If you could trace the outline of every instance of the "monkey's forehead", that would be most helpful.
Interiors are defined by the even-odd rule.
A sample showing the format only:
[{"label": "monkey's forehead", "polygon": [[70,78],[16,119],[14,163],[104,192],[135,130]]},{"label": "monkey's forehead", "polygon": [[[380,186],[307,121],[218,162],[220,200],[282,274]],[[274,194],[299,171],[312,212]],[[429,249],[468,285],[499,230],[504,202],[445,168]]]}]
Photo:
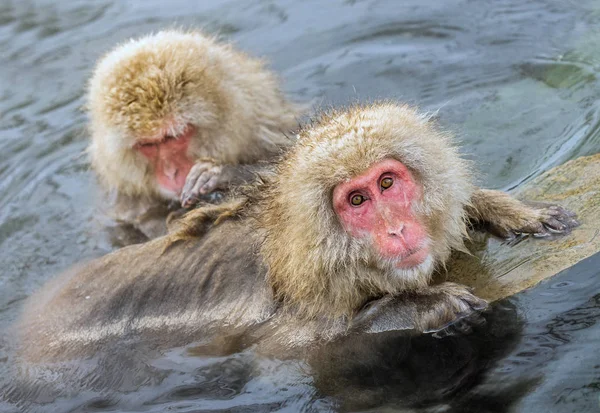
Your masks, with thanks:
[{"label": "monkey's forehead", "polygon": [[337,163],[341,163],[358,173],[384,157],[393,157],[415,167],[432,157],[441,156],[440,160],[454,156],[452,138],[438,130],[429,120],[428,116],[420,113],[415,109],[406,105],[389,102],[383,102],[324,113],[318,121],[300,132],[298,144],[290,154],[290,158],[295,158],[291,165],[311,167],[337,168]]},{"label": "monkey's forehead", "polygon": [[[230,47],[218,44],[197,32],[189,33],[173,31],[167,31],[122,44],[103,57],[98,64],[90,81],[90,95],[103,94],[126,98],[140,95],[148,98],[163,99],[173,93],[184,90],[189,83],[198,83],[204,85],[206,78],[210,76],[210,71],[206,70],[211,61],[214,63],[218,56],[230,52]],[[181,98],[175,94],[170,100]],[[218,66],[210,70],[218,70]]]},{"label": "monkey's forehead", "polygon": [[192,59],[188,55],[192,51],[201,49],[203,45],[193,48],[182,47],[176,48],[155,47],[150,50],[144,45],[122,59],[108,59],[110,64],[103,62],[90,82],[89,105],[92,116],[110,124],[124,128],[137,135],[154,135],[163,127],[166,119],[176,123],[202,122],[207,125],[213,123],[221,114],[222,108],[227,107],[226,97],[221,91],[216,67],[212,72],[205,69],[206,62],[201,59],[202,53],[195,53]]},{"label": "monkey's forehead", "polygon": [[132,39],[114,48],[101,58],[97,66],[96,75],[102,73],[110,73],[113,68],[121,66],[125,63],[146,62],[154,62],[160,65],[165,65],[169,63],[181,64],[180,59],[192,62],[199,51],[203,54],[199,59],[206,57],[208,50],[223,47],[210,38],[198,32],[166,31],[136,39]]}]

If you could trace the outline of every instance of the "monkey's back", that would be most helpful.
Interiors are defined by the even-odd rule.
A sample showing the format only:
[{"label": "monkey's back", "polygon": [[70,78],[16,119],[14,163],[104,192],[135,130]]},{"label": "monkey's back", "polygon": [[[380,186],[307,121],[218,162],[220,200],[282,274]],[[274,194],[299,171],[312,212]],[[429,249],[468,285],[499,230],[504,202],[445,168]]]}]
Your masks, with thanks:
[{"label": "monkey's back", "polygon": [[130,246],[70,270],[49,284],[28,300],[19,328],[21,339],[21,354],[30,362],[77,358],[94,353],[107,344],[119,341],[141,342],[163,348],[198,342],[205,345],[218,331],[213,326],[235,326],[241,329],[251,327],[266,320],[274,311],[271,291],[266,285],[263,266],[255,254],[256,236],[252,228],[232,219],[208,232],[206,236],[186,241],[177,248],[166,248],[162,238],[143,244]]}]

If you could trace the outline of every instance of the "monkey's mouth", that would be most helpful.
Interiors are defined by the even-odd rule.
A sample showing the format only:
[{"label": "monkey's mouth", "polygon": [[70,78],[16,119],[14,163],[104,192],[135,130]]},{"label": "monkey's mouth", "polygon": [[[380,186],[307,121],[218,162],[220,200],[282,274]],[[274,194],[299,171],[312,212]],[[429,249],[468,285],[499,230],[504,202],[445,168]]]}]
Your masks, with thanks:
[{"label": "monkey's mouth", "polygon": [[397,259],[395,264],[396,268],[400,268],[405,269],[415,267],[423,263],[428,257],[430,252],[427,244],[424,244],[417,247],[411,249]]}]

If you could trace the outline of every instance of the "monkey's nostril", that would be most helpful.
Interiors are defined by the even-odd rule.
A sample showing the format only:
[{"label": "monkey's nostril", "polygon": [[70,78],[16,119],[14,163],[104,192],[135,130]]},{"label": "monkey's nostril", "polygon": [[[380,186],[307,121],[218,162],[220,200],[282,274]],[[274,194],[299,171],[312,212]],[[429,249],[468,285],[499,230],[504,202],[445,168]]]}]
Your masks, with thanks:
[{"label": "monkey's nostril", "polygon": [[390,228],[388,231],[388,234],[393,237],[396,237],[403,236],[404,230],[404,224],[394,228]]},{"label": "monkey's nostril", "polygon": [[165,175],[170,179],[173,180],[177,178],[178,174],[178,168],[175,168],[165,171]]}]

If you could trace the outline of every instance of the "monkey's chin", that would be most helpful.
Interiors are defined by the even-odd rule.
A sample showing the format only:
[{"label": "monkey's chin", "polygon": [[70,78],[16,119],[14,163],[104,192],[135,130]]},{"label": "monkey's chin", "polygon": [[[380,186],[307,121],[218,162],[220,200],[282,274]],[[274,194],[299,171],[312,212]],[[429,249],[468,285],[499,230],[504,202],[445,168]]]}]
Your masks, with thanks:
[{"label": "monkey's chin", "polygon": [[158,189],[161,196],[165,199],[170,201],[174,201],[179,200],[179,194],[176,192],[170,189],[165,188],[160,185],[158,185]]},{"label": "monkey's chin", "polygon": [[392,273],[395,279],[402,284],[403,288],[418,288],[426,286],[434,269],[435,261],[432,255],[428,253],[422,262],[411,267],[401,266],[394,266]]},{"label": "monkey's chin", "polygon": [[417,267],[424,263],[430,256],[429,246],[425,245],[415,250],[395,263],[395,267],[399,269],[409,269]]}]

